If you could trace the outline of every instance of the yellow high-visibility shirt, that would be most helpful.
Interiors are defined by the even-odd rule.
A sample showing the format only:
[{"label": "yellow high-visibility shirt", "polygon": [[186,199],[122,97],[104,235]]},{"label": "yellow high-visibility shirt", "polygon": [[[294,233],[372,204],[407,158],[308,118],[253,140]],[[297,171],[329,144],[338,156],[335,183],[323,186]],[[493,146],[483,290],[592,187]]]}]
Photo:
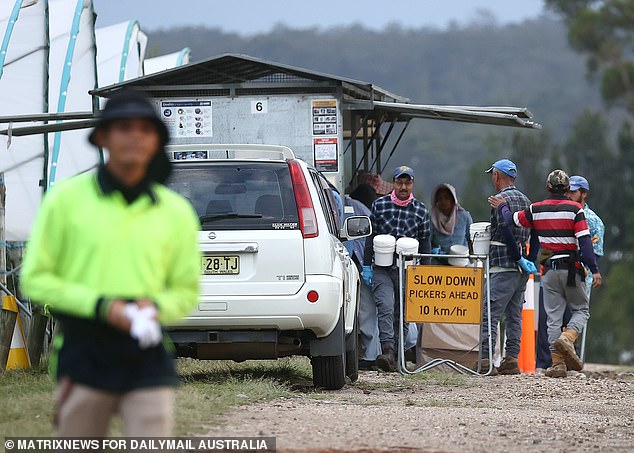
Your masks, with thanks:
[{"label": "yellow high-visibility shirt", "polygon": [[177,320],[190,313],[198,301],[199,293],[200,259],[197,240],[199,225],[196,214],[191,206],[184,198],[160,184],[152,184],[151,189],[155,196],[155,203],[148,193],[143,193],[130,205],[119,191],[103,192],[94,173],[80,175],[58,184],[45,195],[27,245],[21,275],[23,292],[35,302],[48,305],[55,311],[77,318],[99,319],[98,300],[149,298],[158,305],[160,323],[164,324]]}]

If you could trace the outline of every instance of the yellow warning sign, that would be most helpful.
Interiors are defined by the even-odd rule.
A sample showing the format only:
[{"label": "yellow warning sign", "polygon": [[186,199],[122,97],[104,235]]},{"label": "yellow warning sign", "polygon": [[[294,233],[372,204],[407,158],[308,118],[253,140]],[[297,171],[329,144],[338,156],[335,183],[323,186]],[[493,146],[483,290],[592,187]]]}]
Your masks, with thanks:
[{"label": "yellow warning sign", "polygon": [[483,288],[483,268],[444,266],[426,266],[408,266],[406,272],[405,309],[405,319],[409,322],[440,323],[471,324],[480,324]]}]

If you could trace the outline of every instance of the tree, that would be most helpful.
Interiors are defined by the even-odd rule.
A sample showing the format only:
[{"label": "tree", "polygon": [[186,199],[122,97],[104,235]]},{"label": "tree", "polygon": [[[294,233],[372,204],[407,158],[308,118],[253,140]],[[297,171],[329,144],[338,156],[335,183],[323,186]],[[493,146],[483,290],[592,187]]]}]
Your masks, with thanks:
[{"label": "tree", "polygon": [[630,0],[546,0],[549,7],[562,14],[568,26],[568,39],[573,48],[588,55],[587,66],[591,76],[599,74],[601,79],[601,92],[604,99],[610,103],[620,104],[634,117],[634,62],[630,59],[634,45],[634,1]]},{"label": "tree", "polygon": [[634,116],[634,63],[631,59],[634,48],[634,0],[547,0],[548,5],[563,16],[568,25],[568,38],[572,47],[587,55],[587,65],[590,77],[599,76],[601,95],[608,105],[621,107],[629,114],[622,123],[618,133],[618,153],[610,153],[606,146],[607,125],[595,114],[587,112],[577,120],[572,134],[565,147],[575,159],[570,163],[603,183],[599,189],[591,192],[591,196],[603,202],[598,205],[606,209],[601,214],[606,225],[606,246],[609,260],[602,260],[602,273],[607,275],[605,288],[593,296],[591,306],[592,322],[588,327],[592,333],[588,339],[589,358],[599,358],[607,362],[633,361],[634,342],[630,327],[634,324],[634,285],[629,273],[634,265],[634,258],[631,252],[634,241],[634,209],[632,204],[634,200],[634,135],[632,127]]}]

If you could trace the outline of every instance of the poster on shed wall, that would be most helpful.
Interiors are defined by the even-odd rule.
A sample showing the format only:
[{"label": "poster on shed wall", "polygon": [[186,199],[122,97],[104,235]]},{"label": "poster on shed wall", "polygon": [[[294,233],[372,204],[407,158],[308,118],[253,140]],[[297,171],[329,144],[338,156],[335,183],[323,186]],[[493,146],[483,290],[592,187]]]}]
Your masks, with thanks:
[{"label": "poster on shed wall", "polygon": [[338,162],[337,137],[325,137],[323,138],[313,138],[314,154],[314,164],[316,169],[320,171],[331,172],[338,172]]},{"label": "poster on shed wall", "polygon": [[171,136],[175,138],[213,137],[212,120],[212,103],[210,100],[206,101],[192,100],[181,100],[177,101],[160,101],[161,119],[165,122]]},{"label": "poster on shed wall", "polygon": [[337,100],[333,99],[331,100],[313,100],[311,104],[313,145],[314,155],[314,164],[317,170],[328,172],[338,172],[338,115]]}]

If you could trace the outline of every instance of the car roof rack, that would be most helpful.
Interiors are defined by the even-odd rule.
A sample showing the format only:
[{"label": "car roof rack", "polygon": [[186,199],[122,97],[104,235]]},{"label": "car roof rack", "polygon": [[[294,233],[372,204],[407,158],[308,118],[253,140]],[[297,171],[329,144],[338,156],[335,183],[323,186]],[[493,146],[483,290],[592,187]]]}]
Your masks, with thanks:
[{"label": "car roof rack", "polygon": [[171,161],[176,162],[222,160],[279,160],[284,161],[296,158],[293,152],[289,147],[278,145],[248,144],[190,144],[186,145],[172,145],[166,147],[168,157]]}]

